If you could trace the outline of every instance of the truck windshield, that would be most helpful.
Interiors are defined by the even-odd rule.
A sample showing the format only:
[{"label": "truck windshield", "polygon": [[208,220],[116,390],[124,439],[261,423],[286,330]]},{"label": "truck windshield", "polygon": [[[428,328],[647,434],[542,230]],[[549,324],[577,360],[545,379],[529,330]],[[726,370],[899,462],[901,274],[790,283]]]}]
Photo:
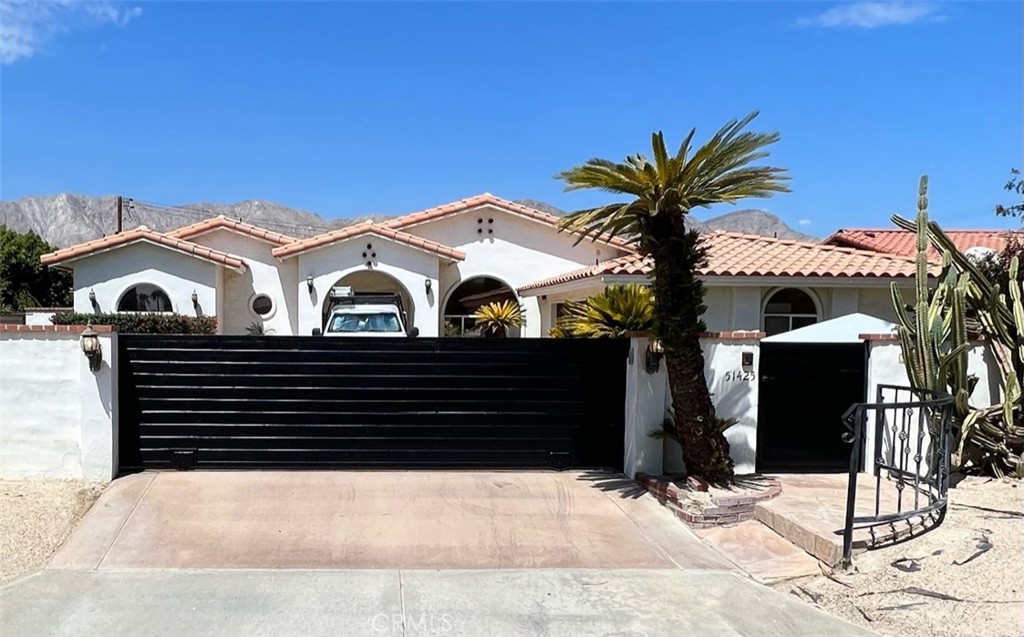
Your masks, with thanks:
[{"label": "truck windshield", "polygon": [[338,333],[383,332],[394,332],[398,333],[402,331],[397,315],[380,311],[379,313],[360,313],[340,314],[333,316],[328,326],[327,332]]}]

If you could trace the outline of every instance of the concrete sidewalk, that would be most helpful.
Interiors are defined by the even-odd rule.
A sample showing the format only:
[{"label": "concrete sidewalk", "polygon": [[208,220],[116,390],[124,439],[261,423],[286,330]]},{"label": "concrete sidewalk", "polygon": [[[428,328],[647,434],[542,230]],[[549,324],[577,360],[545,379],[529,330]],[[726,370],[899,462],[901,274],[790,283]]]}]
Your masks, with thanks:
[{"label": "concrete sidewalk", "polygon": [[657,637],[678,635],[786,637],[821,636],[841,637],[870,636],[868,632],[733,573],[718,571],[654,570],[446,570],[271,571],[259,570],[207,571],[172,570],[96,571],[45,571],[0,591],[0,633],[5,637],[161,637],[242,635],[249,637],[427,636],[478,637],[647,635]]}]

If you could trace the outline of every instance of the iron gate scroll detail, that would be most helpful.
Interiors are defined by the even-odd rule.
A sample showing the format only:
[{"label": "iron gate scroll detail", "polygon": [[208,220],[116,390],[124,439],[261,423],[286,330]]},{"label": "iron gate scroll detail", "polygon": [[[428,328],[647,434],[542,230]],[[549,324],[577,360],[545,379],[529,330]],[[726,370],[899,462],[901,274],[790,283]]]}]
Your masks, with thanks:
[{"label": "iron gate scroll detail", "polygon": [[[875,403],[860,403],[852,405],[842,417],[846,430],[843,440],[851,445],[846,512],[843,533],[843,562],[848,566],[851,562],[855,530],[866,531],[873,545],[915,534],[928,519],[939,525],[945,514],[948,496],[953,397],[942,392],[894,385],[878,385]],[[873,514],[857,515],[858,474],[863,470],[869,427],[874,435],[871,456],[873,467]]]}]

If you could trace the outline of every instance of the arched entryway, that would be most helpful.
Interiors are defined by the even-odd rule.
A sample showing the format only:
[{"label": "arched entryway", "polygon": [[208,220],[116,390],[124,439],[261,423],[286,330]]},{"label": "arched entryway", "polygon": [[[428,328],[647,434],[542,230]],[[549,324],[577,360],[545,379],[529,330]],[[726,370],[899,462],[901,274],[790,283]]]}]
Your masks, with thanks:
[{"label": "arched entryway", "polygon": [[[351,287],[354,295],[391,294],[398,294],[401,299],[403,309],[406,314],[406,325],[412,327],[415,323],[415,308],[408,290],[395,278],[379,271],[365,270],[350,273],[342,277],[335,282],[332,287],[343,286]],[[333,302],[328,293],[322,304],[321,329],[325,327],[329,310]]]},{"label": "arched entryway", "polygon": [[[487,276],[477,276],[461,282],[450,292],[444,305],[442,321],[442,335],[447,336],[480,336],[473,314],[480,307],[489,303],[510,300],[518,303],[519,300],[511,286],[496,278]],[[519,337],[522,329],[509,330],[508,337]]]}]

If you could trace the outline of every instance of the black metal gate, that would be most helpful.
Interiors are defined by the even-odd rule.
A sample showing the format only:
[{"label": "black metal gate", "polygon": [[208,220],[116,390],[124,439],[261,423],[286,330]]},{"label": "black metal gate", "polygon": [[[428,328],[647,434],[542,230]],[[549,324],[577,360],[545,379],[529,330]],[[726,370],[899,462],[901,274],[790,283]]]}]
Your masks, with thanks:
[{"label": "black metal gate", "polygon": [[848,471],[850,448],[843,440],[845,428],[841,419],[851,404],[865,401],[867,346],[863,343],[775,343],[761,342],[760,347],[757,441],[757,470],[773,472]]},{"label": "black metal gate", "polygon": [[255,337],[124,335],[119,338],[119,455],[121,470],[140,468],[527,468],[597,466],[622,469],[625,371],[628,344],[625,340],[390,338]]}]

